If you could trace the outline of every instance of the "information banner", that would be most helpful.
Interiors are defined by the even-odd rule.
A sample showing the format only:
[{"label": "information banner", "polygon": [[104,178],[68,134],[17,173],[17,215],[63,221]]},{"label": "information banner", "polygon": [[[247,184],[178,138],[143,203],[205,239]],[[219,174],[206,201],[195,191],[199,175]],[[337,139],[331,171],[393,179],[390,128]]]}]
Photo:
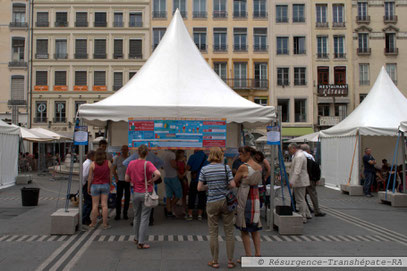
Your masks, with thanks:
[{"label": "information banner", "polygon": [[226,148],[226,119],[216,120],[182,119],[162,119],[144,120],[129,118],[128,125],[128,147],[134,149],[143,144],[147,145],[150,149],[207,149],[211,147],[217,147]]},{"label": "information banner", "polygon": [[75,127],[74,138],[74,145],[88,145],[88,126],[77,126]]},{"label": "information banner", "polygon": [[270,145],[280,145],[280,126],[267,126],[267,144]]}]

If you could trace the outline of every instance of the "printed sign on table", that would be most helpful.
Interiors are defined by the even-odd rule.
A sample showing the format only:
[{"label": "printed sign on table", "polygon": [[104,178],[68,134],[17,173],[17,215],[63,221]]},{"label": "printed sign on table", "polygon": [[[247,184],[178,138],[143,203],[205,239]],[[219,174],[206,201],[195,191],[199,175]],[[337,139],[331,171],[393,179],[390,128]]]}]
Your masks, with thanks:
[{"label": "printed sign on table", "polygon": [[279,145],[280,143],[280,126],[268,126],[267,129],[267,144],[270,145]]},{"label": "printed sign on table", "polygon": [[74,138],[74,145],[88,145],[88,126],[77,126],[75,127]]},{"label": "printed sign on table", "polygon": [[172,119],[165,119],[143,120],[129,118],[128,144],[129,148],[136,148],[143,144],[147,145],[150,149],[206,149],[212,147],[217,147],[226,148],[226,120],[203,120],[181,119],[176,120]]}]

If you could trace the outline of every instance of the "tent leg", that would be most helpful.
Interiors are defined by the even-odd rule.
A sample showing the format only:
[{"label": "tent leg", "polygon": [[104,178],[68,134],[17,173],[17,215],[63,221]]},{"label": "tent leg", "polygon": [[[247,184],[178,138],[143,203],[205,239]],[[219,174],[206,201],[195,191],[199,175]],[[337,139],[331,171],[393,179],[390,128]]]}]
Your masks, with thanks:
[{"label": "tent leg", "polygon": [[273,231],[274,219],[274,193],[275,173],[274,175],[275,167],[275,162],[274,164],[275,156],[275,146],[271,144],[271,160],[270,167],[271,165],[270,192],[269,198],[270,206],[268,210],[266,205],[268,229],[271,231],[272,229]]},{"label": "tent leg", "polygon": [[405,133],[403,132],[401,132],[402,142],[402,175],[403,181],[402,179],[403,189],[402,193],[406,193],[406,166],[405,162],[406,154],[406,146]]},{"label": "tent leg", "polygon": [[[82,190],[83,182],[82,184],[83,174],[83,164],[84,150],[85,146],[83,145],[79,145],[79,223],[78,227],[80,232],[82,229],[82,219],[83,199],[83,195]],[[81,127],[83,124],[82,119],[80,119],[79,124]]]}]

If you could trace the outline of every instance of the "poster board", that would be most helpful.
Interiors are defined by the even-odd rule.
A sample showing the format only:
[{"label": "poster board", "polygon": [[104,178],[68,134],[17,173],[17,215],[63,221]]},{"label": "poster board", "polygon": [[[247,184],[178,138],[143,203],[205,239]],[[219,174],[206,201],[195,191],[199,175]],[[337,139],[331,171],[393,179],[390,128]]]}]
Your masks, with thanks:
[{"label": "poster board", "polygon": [[128,123],[128,145],[130,149],[135,149],[143,144],[147,145],[149,149],[207,149],[213,147],[217,147],[226,148],[226,136],[227,132],[226,125],[226,119],[220,119],[216,120],[210,119],[168,119],[164,118],[146,119],[129,118]]}]

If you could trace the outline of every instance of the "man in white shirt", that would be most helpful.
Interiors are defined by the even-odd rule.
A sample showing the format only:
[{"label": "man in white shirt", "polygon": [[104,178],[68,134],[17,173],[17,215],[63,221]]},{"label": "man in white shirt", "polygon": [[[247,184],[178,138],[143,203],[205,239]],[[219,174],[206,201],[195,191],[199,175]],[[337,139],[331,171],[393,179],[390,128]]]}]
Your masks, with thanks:
[{"label": "man in white shirt", "polygon": [[82,224],[85,225],[89,225],[91,221],[90,219],[90,215],[92,208],[92,198],[88,193],[88,188],[87,190],[88,185],[87,182],[89,174],[89,170],[91,165],[94,160],[95,155],[95,151],[92,150],[88,152],[87,157],[83,164],[83,172],[82,184],[82,188],[84,200],[84,203],[82,213]]},{"label": "man in white shirt", "polygon": [[167,214],[168,218],[173,216],[172,212],[174,207],[176,203],[182,196],[182,189],[181,182],[179,181],[177,172],[176,156],[174,152],[166,150],[161,157],[164,162],[164,166],[165,176],[164,180],[166,192],[166,206]]}]

